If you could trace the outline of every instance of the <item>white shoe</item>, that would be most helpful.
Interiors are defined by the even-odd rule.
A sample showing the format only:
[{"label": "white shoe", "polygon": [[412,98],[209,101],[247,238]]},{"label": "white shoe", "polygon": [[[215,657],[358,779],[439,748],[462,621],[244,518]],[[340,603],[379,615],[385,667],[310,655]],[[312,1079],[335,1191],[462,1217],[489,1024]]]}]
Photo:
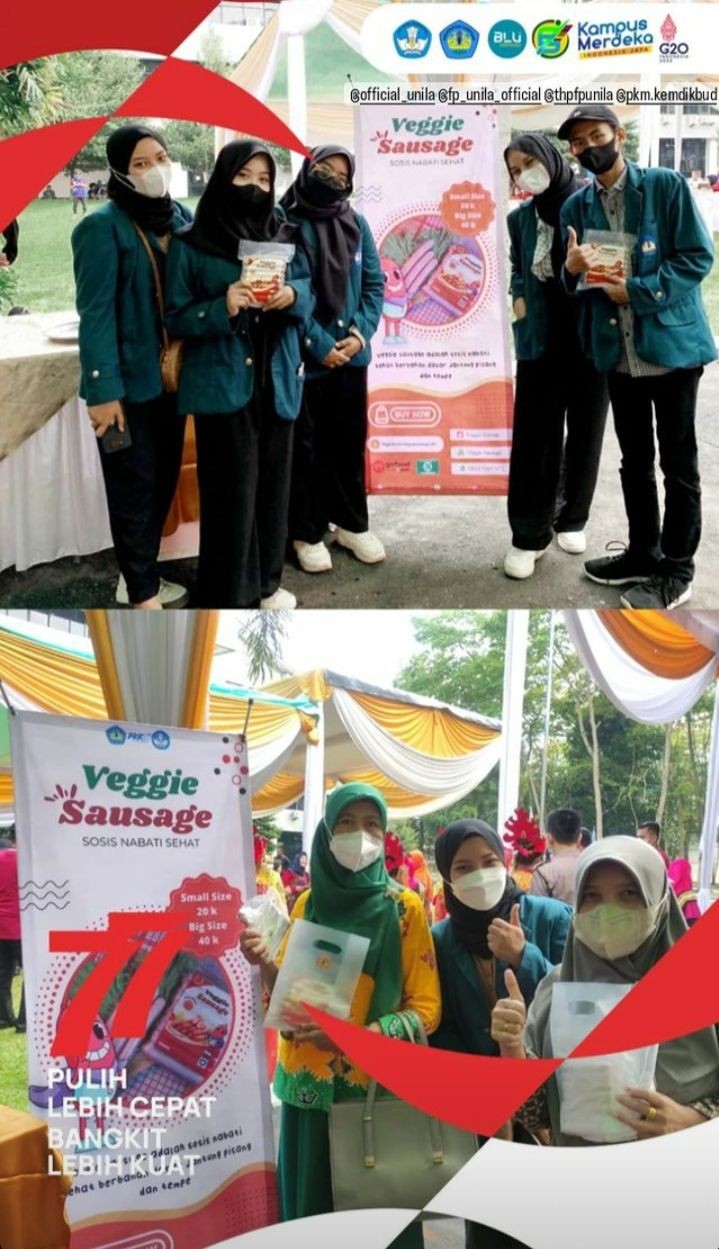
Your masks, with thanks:
[{"label": "white shoe", "polygon": [[558,546],[567,553],[574,554],[582,554],[586,552],[587,544],[586,533],[583,531],[563,531],[556,534]]},{"label": "white shoe", "polygon": [[503,567],[505,575],[514,579],[526,579],[532,576],[535,570],[536,561],[542,557],[544,550],[539,551],[523,550],[512,546],[505,558]]},{"label": "white shoe", "polygon": [[386,555],[385,549],[381,541],[369,530],[363,533],[353,533],[338,527],[335,532],[335,539],[339,545],[351,551],[359,561],[368,564],[373,564],[381,562],[385,559]]},{"label": "white shoe", "polygon": [[[189,593],[186,587],[161,579],[159,592],[158,596],[163,607],[170,608],[183,608],[189,600]],[[117,603],[123,605],[129,605],[129,597],[124,577],[120,575],[116,590],[115,598]]]},{"label": "white shoe", "polygon": [[330,552],[324,542],[320,542],[313,544],[301,541],[293,541],[293,547],[297,556],[298,562],[302,570],[308,573],[320,573],[332,570],[332,560]]},{"label": "white shoe", "polygon": [[291,610],[297,607],[297,601],[295,596],[280,586],[272,595],[261,600],[261,608],[267,610]]}]

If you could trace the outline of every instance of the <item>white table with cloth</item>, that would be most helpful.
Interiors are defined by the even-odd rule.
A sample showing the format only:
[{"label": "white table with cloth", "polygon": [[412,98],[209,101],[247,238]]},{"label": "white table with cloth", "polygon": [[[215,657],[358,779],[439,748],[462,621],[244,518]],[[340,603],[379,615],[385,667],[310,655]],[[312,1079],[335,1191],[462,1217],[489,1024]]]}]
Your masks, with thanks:
[{"label": "white table with cloth", "polygon": [[[47,333],[75,318],[72,312],[0,317],[0,572],[14,566],[19,573],[37,564],[65,557],[90,555],[112,546],[106,499],[98,452],[84,401],[77,395],[80,373],[77,343],[53,343]],[[197,554],[197,524],[180,522],[190,518],[178,514],[173,535],[163,541],[162,557],[168,559]]]}]

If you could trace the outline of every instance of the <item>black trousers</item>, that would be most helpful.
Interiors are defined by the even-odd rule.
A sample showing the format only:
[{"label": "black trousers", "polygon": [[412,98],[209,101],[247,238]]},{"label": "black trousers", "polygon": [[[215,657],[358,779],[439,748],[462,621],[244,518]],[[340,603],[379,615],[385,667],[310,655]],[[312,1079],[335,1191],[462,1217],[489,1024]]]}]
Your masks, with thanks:
[{"label": "black trousers", "polygon": [[122,450],[107,454],[98,442],[107,498],[111,530],[118,564],[127,584],[130,603],[140,603],[158,594],[160,582],[157,560],[163,528],[177,485],[181,463],[186,418],[177,414],[175,396],[164,394],[144,404],[123,404],[132,445]]},{"label": "black trousers", "polygon": [[248,404],[241,410],[227,414],[202,415],[196,418],[197,466],[200,497],[200,546],[197,593],[198,606],[208,608],[257,607],[261,598],[270,597],[280,585],[286,546],[294,423],[276,415],[271,387],[257,389]]},{"label": "black trousers", "polygon": [[21,943],[19,939],[2,939],[0,943],[0,1024],[25,1024],[24,989],[18,1016],[16,1021],[12,1004],[11,987],[16,965],[21,964]]},{"label": "black trousers", "polygon": [[[660,376],[637,378],[615,372],[608,376],[615,428],[622,455],[620,474],[629,529],[629,549],[642,560],[656,561],[659,573],[691,582],[694,571],[694,556],[701,537],[701,490],[695,427],[695,417],[698,389],[703,368],[677,369]],[[665,492],[665,504],[663,522],[660,513],[655,470],[655,428]]]},{"label": "black trousers", "polygon": [[323,539],[331,522],[352,533],[363,533],[369,529],[365,476],[365,455],[367,435],[367,369],[348,365],[329,370],[325,376],[305,381],[303,408],[297,421],[293,461],[289,535],[292,540],[316,543]]},{"label": "black trousers", "polygon": [[548,546],[554,532],[583,530],[587,522],[596,485],[608,407],[607,381],[581,355],[577,348],[565,354],[552,353],[535,360],[517,362],[513,438],[510,462],[508,512],[514,547],[526,550],[541,550]]}]

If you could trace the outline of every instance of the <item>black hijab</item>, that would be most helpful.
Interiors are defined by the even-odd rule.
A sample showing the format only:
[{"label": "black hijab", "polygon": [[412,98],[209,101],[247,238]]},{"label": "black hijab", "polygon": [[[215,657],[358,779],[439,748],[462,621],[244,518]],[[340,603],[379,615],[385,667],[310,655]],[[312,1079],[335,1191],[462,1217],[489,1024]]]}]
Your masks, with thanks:
[{"label": "black hijab", "polygon": [[[230,141],[220,152],[206,188],[199,201],[193,223],[179,233],[185,241],[203,252],[237,261],[240,240],[290,242],[298,228],[290,225],[276,212],[274,199],[275,193],[276,165],[267,148],[253,140]],[[248,206],[245,197],[235,194],[245,189],[233,185],[233,177],[256,155],[265,155],[270,163],[271,191],[256,206]]]},{"label": "black hijab", "polygon": [[128,175],[130,161],[136,146],[144,138],[154,138],[167,152],[167,146],[163,135],[143,125],[125,125],[114,130],[109,137],[106,146],[107,161],[111,171],[107,187],[107,196],[116,202],[141,229],[151,231],[157,235],[164,235],[172,231],[174,219],[174,203],[169,194],[158,198],[153,198],[142,194],[124,183],[116,174]]},{"label": "black hijab", "polygon": [[[350,272],[360,241],[360,227],[356,215],[349,202],[353,187],[355,164],[353,155],[344,147],[327,145],[314,148],[309,157],[305,159],[298,176],[283,197],[281,204],[291,216],[308,219],[313,223],[319,242],[318,254],[312,257],[313,280],[318,300],[318,310],[321,319],[329,319],[341,312],[345,305]],[[334,155],[342,155],[349,163],[350,181],[346,189],[339,190],[324,182],[311,171],[315,165]]]},{"label": "black hijab", "polygon": [[558,276],[564,260],[560,228],[560,211],[565,201],[581,187],[582,183],[575,175],[567,161],[547,138],[539,134],[524,133],[517,136],[504,151],[505,164],[509,170],[509,151],[516,150],[538,159],[550,176],[550,184],[545,192],[532,198],[539,218],[552,227],[554,231],[552,254],[554,272]]},{"label": "black hijab", "polygon": [[504,848],[498,834],[484,821],[469,819],[455,822],[449,825],[437,836],[435,844],[435,857],[437,866],[444,881],[445,904],[459,942],[472,954],[478,954],[483,958],[491,958],[491,951],[488,944],[488,929],[493,919],[500,918],[509,923],[512,908],[522,895],[516,884],[508,873],[505,891],[499,902],[491,910],[479,911],[465,905],[455,896],[449,883],[452,864],[462,843],[472,836],[481,836],[504,864]]}]

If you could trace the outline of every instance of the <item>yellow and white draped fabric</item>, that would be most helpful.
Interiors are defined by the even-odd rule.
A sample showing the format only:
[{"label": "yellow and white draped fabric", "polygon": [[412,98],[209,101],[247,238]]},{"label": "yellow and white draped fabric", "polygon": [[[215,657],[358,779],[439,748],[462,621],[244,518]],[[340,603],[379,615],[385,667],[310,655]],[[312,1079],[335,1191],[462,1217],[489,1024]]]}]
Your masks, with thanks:
[{"label": "yellow and white draped fabric", "polygon": [[[304,794],[306,810],[321,811],[326,787],[352,780],[365,780],[382,790],[392,814],[417,815],[436,810],[458,800],[478,785],[497,763],[501,749],[500,724],[481,716],[400,691],[376,689],[323,669],[313,670],[274,682],[258,690],[237,690],[209,684],[217,623],[216,613],[154,613],[88,612],[90,640],[7,618],[0,620],[0,674],[13,707],[89,717],[201,728],[234,735],[247,730],[254,810],[258,816],[285,808]],[[0,807],[12,808],[12,789],[6,713],[0,710]]]},{"label": "yellow and white draped fabric", "polygon": [[710,905],[714,858],[719,822],[719,694],[716,687],[719,674],[719,617],[717,613],[678,611],[671,614],[654,611],[634,612],[608,611],[566,611],[563,618],[578,653],[593,680],[620,711],[638,721],[651,724],[668,724],[686,714],[706,691],[713,687],[715,695],[704,819],[701,838],[701,858],[699,904],[703,911]]}]

